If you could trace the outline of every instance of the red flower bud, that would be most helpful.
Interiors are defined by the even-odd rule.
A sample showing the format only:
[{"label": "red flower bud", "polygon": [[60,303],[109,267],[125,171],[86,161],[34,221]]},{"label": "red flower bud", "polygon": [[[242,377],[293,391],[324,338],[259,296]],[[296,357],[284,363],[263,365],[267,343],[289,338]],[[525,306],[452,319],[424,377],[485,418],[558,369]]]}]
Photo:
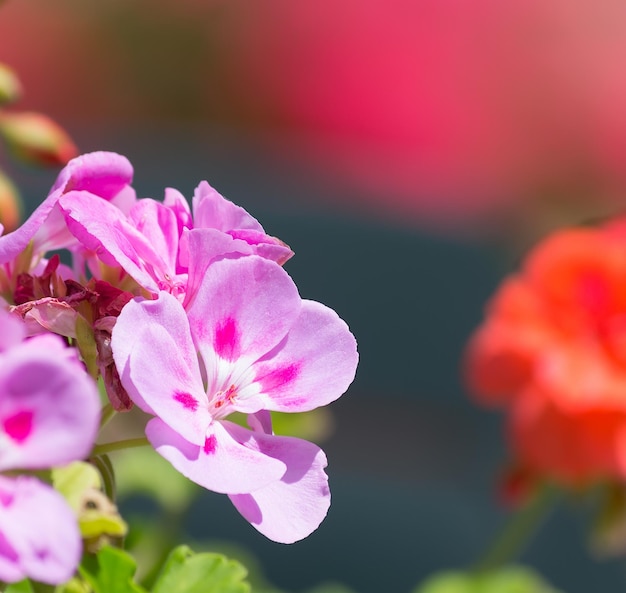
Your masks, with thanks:
[{"label": "red flower bud", "polygon": [[24,112],[20,113],[0,113],[0,133],[4,138],[13,154],[19,159],[30,164],[59,166],[65,164],[71,159],[78,155],[78,150],[66,132],[57,124],[45,115],[33,112]]},{"label": "red flower bud", "polygon": [[22,90],[21,85],[15,73],[9,67],[2,63],[0,63],[0,105],[4,105],[16,101],[21,94]]},{"label": "red flower bud", "polygon": [[4,228],[4,233],[10,232],[16,229],[20,225],[21,204],[21,200],[18,192],[16,188],[9,178],[5,174],[0,171],[0,223]]}]

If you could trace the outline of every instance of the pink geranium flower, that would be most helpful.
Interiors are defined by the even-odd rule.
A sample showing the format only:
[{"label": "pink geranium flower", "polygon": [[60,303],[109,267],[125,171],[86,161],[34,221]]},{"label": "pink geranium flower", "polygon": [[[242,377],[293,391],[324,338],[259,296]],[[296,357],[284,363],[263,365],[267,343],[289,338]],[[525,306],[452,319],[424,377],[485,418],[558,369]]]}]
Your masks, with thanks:
[{"label": "pink geranium flower", "polygon": [[[58,336],[44,335],[25,340],[25,326],[18,318],[0,309],[0,471],[49,468],[87,457],[93,445],[99,425],[99,397],[94,383],[86,374],[73,349],[67,348]],[[56,585],[70,579],[79,561],[81,552],[81,538],[74,514],[61,496],[49,486],[32,477],[22,476],[14,479],[0,475],[0,581],[13,582],[28,577]]]},{"label": "pink geranium flower", "polygon": [[283,263],[293,255],[289,247],[277,239],[266,234],[260,223],[242,208],[225,199],[206,182],[202,182],[196,190],[193,199],[193,217],[185,198],[177,191],[168,187],[163,203],[148,198],[139,200],[126,212],[103,200],[96,200],[90,192],[71,192],[62,197],[59,203],[65,215],[68,227],[90,254],[97,256],[88,261],[92,275],[99,276],[98,261],[110,266],[120,267],[142,287],[155,295],[162,289],[188,302],[211,260],[226,253],[255,254]]},{"label": "pink geranium flower", "polygon": [[[212,262],[186,312],[178,299],[163,291],[156,300],[133,300],[122,310],[112,334],[113,354],[123,385],[137,405],[154,416],[145,430],[153,447],[187,477],[210,490],[228,494],[238,510],[256,529],[277,542],[291,543],[309,535],[322,521],[330,504],[325,455],[316,445],[299,439],[272,435],[268,411],[304,412],[329,403],[344,393],[354,377],[358,358],[354,336],[335,312],[318,303],[301,299],[292,280],[276,262],[253,255],[237,259],[227,258]],[[233,412],[247,413],[251,431],[226,419]]]}]

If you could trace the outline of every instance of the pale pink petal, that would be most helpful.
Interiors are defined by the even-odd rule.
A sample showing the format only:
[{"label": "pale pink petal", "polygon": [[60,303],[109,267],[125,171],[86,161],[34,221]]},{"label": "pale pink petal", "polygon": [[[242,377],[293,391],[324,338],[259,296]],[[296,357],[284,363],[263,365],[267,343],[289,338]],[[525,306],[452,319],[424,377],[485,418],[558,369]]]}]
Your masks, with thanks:
[{"label": "pale pink petal", "polygon": [[280,265],[282,265],[292,257],[294,253],[288,245],[276,238],[257,231],[247,230],[233,230],[228,232],[234,238],[242,240],[248,243],[252,248],[254,252],[262,257],[274,261]]},{"label": "pale pink petal", "polygon": [[171,188],[166,188],[163,204],[173,212],[177,220],[178,232],[178,237],[182,236],[184,229],[192,229],[194,225],[189,205],[186,199],[178,190]]},{"label": "pale pink petal", "polygon": [[99,151],[85,154],[71,160],[59,174],[51,193],[58,191],[65,193],[76,190],[89,192],[106,200],[110,200],[114,198],[132,182],[133,174],[132,166],[126,157],[112,152]]},{"label": "pale pink petal", "polygon": [[252,247],[246,242],[234,239],[230,235],[215,229],[195,229],[185,231],[181,239],[181,252],[179,261],[184,265],[188,265],[188,277],[184,306],[188,309],[205,275],[210,264],[216,259],[230,254],[249,255],[253,253]]},{"label": "pale pink petal", "polygon": [[270,412],[266,410],[259,410],[261,411],[247,415],[247,424],[253,431],[273,435],[272,422],[272,418]]},{"label": "pale pink petal", "polygon": [[134,227],[146,239],[154,253],[158,254],[159,258],[146,263],[159,265],[159,260],[162,260],[163,271],[173,277],[176,273],[179,234],[178,229],[178,224],[175,214],[171,209],[152,199],[141,199],[135,204],[130,213],[129,218]]},{"label": "pale pink petal", "polygon": [[[46,221],[58,200],[65,193],[75,190],[84,190],[109,201],[131,182],[133,173],[132,167],[126,158],[114,153],[96,152],[83,155],[70,161],[60,173],[49,195],[25,222],[13,232],[0,237],[0,263],[10,262],[21,253]],[[37,243],[44,243],[48,237],[60,233],[64,236],[62,220],[57,214],[55,224],[49,224],[47,229],[41,231]]]},{"label": "pale pink petal", "polygon": [[207,431],[205,443],[201,446],[192,444],[170,428],[160,419],[154,418],[147,425],[146,434],[153,447],[181,473],[196,483],[210,490],[221,493],[242,493],[252,491],[278,480],[285,474],[286,466],[282,461],[260,452],[256,433],[228,422],[214,422]]},{"label": "pale pink petal", "polygon": [[[143,287],[153,292],[158,292],[159,288],[154,268],[166,269],[166,264],[162,261],[144,236],[134,228],[127,218],[118,208],[107,202],[95,199],[90,194],[82,192],[73,192],[62,197],[59,204],[65,215],[68,228],[85,248],[93,252],[108,266],[120,266]],[[146,260],[156,264],[147,270]]]},{"label": "pale pink petal", "polygon": [[12,479],[0,476],[0,582],[15,582],[27,577],[37,581],[52,584],[63,584],[72,577],[80,560],[82,549],[82,543],[75,514],[61,495],[49,486],[32,477],[22,476]]},{"label": "pale pink petal", "polygon": [[228,368],[245,372],[252,362],[272,350],[283,338],[300,313],[301,301],[294,283],[284,270],[275,263],[256,256],[215,261],[209,268],[188,311],[190,326],[194,340],[202,355],[208,382],[207,391],[210,395],[224,388],[224,381],[231,380],[237,384],[238,376],[227,377]]},{"label": "pale pink petal", "polygon": [[17,314],[9,313],[4,307],[4,301],[0,305],[0,353],[20,343],[26,335],[26,331],[23,322]]},{"label": "pale pink petal", "polygon": [[[168,320],[167,328],[154,321],[145,326],[136,326],[138,337],[131,352],[129,364],[130,370],[129,380],[136,390],[140,392],[154,414],[163,419],[172,429],[185,436],[186,440],[197,445],[204,445],[206,429],[212,419],[209,411],[208,400],[202,384],[197,360],[188,327],[178,332],[173,331],[174,320]],[[181,305],[176,301],[182,316],[184,312]],[[167,298],[166,293],[162,293],[161,299]],[[125,377],[121,380],[126,384]]]},{"label": "pale pink petal", "polygon": [[194,228],[212,228],[228,233],[235,239],[239,239],[246,242],[253,248],[253,252],[265,258],[273,260],[282,265],[293,255],[293,251],[281,241],[266,234],[259,222],[244,209],[224,198],[204,180],[196,189],[193,198]]},{"label": "pale pink petal", "polygon": [[245,405],[247,390],[251,395],[258,392],[265,409],[289,412],[303,412],[328,404],[342,395],[354,379],[358,360],[356,341],[345,322],[331,309],[314,301],[303,300],[300,315],[281,344],[252,365],[254,376],[254,384],[240,390],[241,399]]},{"label": "pale pink petal", "polygon": [[259,531],[272,540],[281,543],[292,543],[308,536],[318,527],[327,514],[330,504],[330,493],[327,476],[324,470],[327,464],[325,453],[314,444],[297,438],[277,436],[255,433],[259,451],[283,462],[288,468],[282,479],[247,494],[230,494],[229,497],[241,514]]},{"label": "pale pink petal", "polygon": [[134,189],[130,186],[126,186],[113,198],[108,201],[114,205],[125,214],[128,215],[130,211],[137,201],[136,193]]},{"label": "pale pink petal", "polygon": [[32,338],[2,354],[0,361],[0,446],[0,470],[17,469],[40,469],[62,464],[86,457],[93,446],[99,423],[99,397],[95,383],[85,372],[76,358],[75,351],[64,346],[63,341],[56,336],[49,334]]},{"label": "pale pink petal", "polygon": [[[131,373],[131,354],[135,351],[137,357],[145,357],[148,364],[157,367],[159,363],[154,361],[155,356],[169,356],[168,352],[163,352],[163,348],[151,341],[146,344],[141,331],[151,326],[165,328],[170,337],[165,338],[170,344],[173,339],[177,344],[173,352],[179,359],[179,363],[189,374],[185,379],[195,391],[197,385],[202,385],[195,348],[192,342],[187,317],[179,302],[167,293],[161,292],[156,300],[135,299],[126,304],[122,310],[112,331],[111,346],[116,367],[123,384],[132,400],[147,413],[156,414],[149,403],[153,398],[153,394],[144,393],[141,375],[136,379],[140,382],[136,386]],[[154,345],[156,351],[151,350]]]},{"label": "pale pink petal", "polygon": [[207,183],[205,180],[199,184],[194,193],[192,202],[193,206],[194,228],[214,228],[225,232],[234,229],[249,229],[264,232],[261,224],[243,208],[226,199]]}]

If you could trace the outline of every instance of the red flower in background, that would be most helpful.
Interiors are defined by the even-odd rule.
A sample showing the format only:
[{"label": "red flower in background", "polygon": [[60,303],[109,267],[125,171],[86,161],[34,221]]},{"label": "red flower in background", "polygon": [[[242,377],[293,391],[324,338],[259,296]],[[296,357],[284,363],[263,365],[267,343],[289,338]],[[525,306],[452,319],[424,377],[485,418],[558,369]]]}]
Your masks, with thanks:
[{"label": "red flower in background", "polygon": [[580,229],[561,231],[547,238],[529,254],[518,273],[506,279],[488,306],[485,321],[471,339],[466,355],[466,369],[469,386],[480,403],[507,408],[508,432],[517,462],[535,475],[550,477],[569,484],[584,484],[602,478],[626,479],[626,221],[621,221],[596,229]]}]

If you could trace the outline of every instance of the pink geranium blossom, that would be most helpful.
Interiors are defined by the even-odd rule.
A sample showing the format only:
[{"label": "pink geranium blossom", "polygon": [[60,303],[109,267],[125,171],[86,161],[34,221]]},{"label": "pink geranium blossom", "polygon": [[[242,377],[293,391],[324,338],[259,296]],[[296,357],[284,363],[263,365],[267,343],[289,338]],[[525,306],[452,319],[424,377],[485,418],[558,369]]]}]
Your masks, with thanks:
[{"label": "pink geranium blossom", "polygon": [[[192,481],[214,491],[228,494],[237,508],[252,525],[273,540],[286,543],[308,536],[322,521],[330,504],[325,455],[317,446],[299,439],[272,435],[268,411],[304,412],[329,403],[345,392],[354,376],[358,358],[355,339],[335,312],[318,303],[301,299],[292,280],[277,263],[254,255],[235,259],[227,258],[212,262],[186,312],[178,299],[163,291],[156,300],[132,300],[122,311],[113,330],[112,351],[123,385],[141,409],[155,416],[146,427],[147,436],[156,450]],[[233,412],[247,413],[251,431],[226,419]]]},{"label": "pink geranium blossom", "polygon": [[293,255],[289,247],[277,239],[266,234],[260,223],[242,208],[225,199],[206,182],[202,182],[196,190],[193,199],[193,216],[184,197],[176,190],[167,188],[164,203],[147,198],[138,200],[127,213],[105,200],[98,200],[89,192],[72,192],[63,196],[59,203],[64,213],[68,227],[87,250],[91,273],[98,277],[98,261],[110,266],[119,267],[142,287],[153,294],[165,290],[184,300],[189,301],[208,265],[216,257],[226,253],[255,254],[283,263]]},{"label": "pink geranium blossom", "polygon": [[[73,349],[66,347],[61,339],[52,335],[44,335],[25,340],[25,327],[19,318],[0,309],[0,471],[45,469],[87,457],[93,445],[99,425],[99,397],[94,383],[86,374]],[[80,559],[81,539],[75,516],[62,497],[49,486],[32,477],[22,476],[14,479],[0,475],[0,581],[13,582],[28,577],[48,583],[62,583],[71,577]]]}]

